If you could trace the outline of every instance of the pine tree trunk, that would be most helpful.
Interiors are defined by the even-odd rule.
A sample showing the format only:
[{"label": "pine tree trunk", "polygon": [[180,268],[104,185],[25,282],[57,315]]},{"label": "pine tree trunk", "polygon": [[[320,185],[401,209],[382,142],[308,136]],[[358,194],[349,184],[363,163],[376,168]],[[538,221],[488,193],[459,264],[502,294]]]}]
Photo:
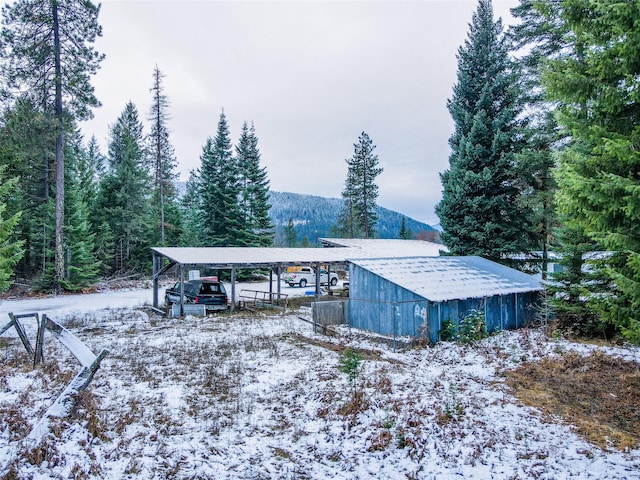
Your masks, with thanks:
[{"label": "pine tree trunk", "polygon": [[54,283],[53,287],[56,294],[60,292],[65,275],[64,238],[64,158],[63,145],[64,141],[63,132],[62,105],[62,79],[60,52],[59,22],[58,19],[58,5],[56,0],[52,1],[52,14],[54,25],[55,84],[55,114],[57,134],[56,135],[56,195],[55,212],[56,216],[55,227],[55,268]]}]

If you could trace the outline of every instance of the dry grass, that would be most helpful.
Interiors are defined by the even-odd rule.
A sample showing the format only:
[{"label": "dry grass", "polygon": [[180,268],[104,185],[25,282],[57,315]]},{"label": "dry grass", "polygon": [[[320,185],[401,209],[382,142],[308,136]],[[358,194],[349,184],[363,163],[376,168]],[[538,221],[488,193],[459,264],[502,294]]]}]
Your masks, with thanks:
[{"label": "dry grass", "polygon": [[[289,337],[299,343],[305,343],[327,349],[337,353],[342,354],[348,349],[350,349],[361,356],[363,360],[383,360],[381,351],[361,348],[350,347],[347,345],[325,341],[307,337],[299,334],[294,334]],[[393,363],[393,359],[383,359],[385,360]]]},{"label": "dry grass", "polygon": [[507,384],[514,390],[517,397],[525,404],[540,409],[549,416],[559,416],[566,422],[576,427],[578,433],[589,442],[604,449],[613,447],[619,450],[628,450],[640,446],[640,367],[638,363],[625,361],[597,352],[586,356],[568,351],[557,358],[545,358],[538,362],[525,363],[517,369],[507,373]]}]

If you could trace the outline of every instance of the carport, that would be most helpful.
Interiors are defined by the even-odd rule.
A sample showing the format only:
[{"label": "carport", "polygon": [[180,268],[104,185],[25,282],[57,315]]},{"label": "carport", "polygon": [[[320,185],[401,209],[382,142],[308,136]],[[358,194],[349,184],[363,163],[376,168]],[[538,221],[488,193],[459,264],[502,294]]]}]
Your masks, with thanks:
[{"label": "carport", "polygon": [[330,271],[331,266],[346,263],[347,258],[363,256],[363,250],[358,248],[288,248],[235,247],[153,247],[152,251],[153,259],[153,307],[157,309],[159,305],[158,285],[160,276],[175,266],[178,266],[181,296],[181,315],[183,312],[185,271],[202,267],[231,271],[231,309],[234,310],[236,301],[235,281],[237,269],[270,269],[270,291],[272,287],[273,274],[277,274],[277,297],[281,294],[280,275],[284,268],[291,266],[313,266],[316,271],[316,280],[315,291],[316,295],[320,295],[320,266],[325,264]]}]

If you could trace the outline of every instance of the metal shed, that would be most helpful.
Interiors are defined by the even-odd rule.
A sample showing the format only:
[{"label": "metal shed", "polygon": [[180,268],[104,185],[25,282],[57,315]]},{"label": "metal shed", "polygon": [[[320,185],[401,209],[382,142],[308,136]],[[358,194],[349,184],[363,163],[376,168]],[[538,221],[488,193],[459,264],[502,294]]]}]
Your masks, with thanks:
[{"label": "metal shed", "polygon": [[474,309],[484,312],[488,331],[518,328],[533,320],[538,294],[542,289],[541,281],[532,276],[477,256],[458,257],[445,256],[441,257],[415,257],[360,259],[351,259],[349,265],[351,290],[347,317],[351,326],[380,333],[385,335],[427,337],[433,342],[439,341],[442,323],[450,319],[459,325],[461,319]]}]

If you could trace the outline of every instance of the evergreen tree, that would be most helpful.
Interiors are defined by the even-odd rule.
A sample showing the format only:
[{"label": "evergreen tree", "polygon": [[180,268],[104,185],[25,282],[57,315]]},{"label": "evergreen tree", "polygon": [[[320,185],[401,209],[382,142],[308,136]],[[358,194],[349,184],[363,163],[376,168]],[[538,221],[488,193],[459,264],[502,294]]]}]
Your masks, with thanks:
[{"label": "evergreen tree", "polygon": [[175,182],[178,177],[176,172],[177,164],[174,151],[169,139],[169,132],[167,124],[169,117],[168,111],[169,101],[163,90],[162,81],[165,76],[156,66],[153,76],[154,81],[152,89],[153,97],[152,105],[150,110],[151,132],[148,138],[148,149],[154,178],[152,204],[159,227],[159,233],[158,238],[153,240],[161,245],[175,244],[179,236],[180,219],[177,204],[177,192],[175,186]]},{"label": "evergreen tree", "polygon": [[78,167],[78,176],[80,180],[80,190],[81,196],[89,210],[89,220],[94,238],[94,252],[95,260],[100,264],[100,273],[108,275],[112,271],[115,249],[113,233],[101,209],[101,185],[107,174],[107,160],[101,152],[96,138],[92,136],[88,144],[86,151]]},{"label": "evergreen tree", "polygon": [[11,196],[7,204],[7,214],[12,215],[18,212],[22,212],[17,228],[24,243],[24,254],[16,269],[17,274],[30,279],[41,274],[46,263],[48,245],[53,242],[54,220],[48,212],[50,202],[53,198],[53,192],[50,187],[53,179],[53,154],[55,142],[55,131],[53,119],[41,113],[27,97],[21,97],[10,107],[3,112],[0,134],[0,165],[6,165],[6,176],[19,178],[14,188],[15,194]]},{"label": "evergreen tree", "polygon": [[90,202],[94,201],[97,194],[97,186],[95,182],[94,167],[87,151],[83,149],[80,143],[81,137],[77,133],[76,141],[66,156],[69,160],[67,164],[66,196],[65,203],[67,210],[65,214],[66,223],[65,228],[65,241],[67,260],[65,278],[63,284],[64,289],[70,291],[79,291],[88,287],[97,280],[101,267],[101,262],[96,257],[95,236],[89,219],[90,215]]},{"label": "evergreen tree", "polygon": [[22,246],[24,242],[16,239],[15,230],[19,223],[21,212],[17,212],[8,216],[6,210],[6,198],[11,195],[15,194],[14,189],[17,184],[17,177],[6,180],[5,175],[6,166],[0,166],[0,292],[7,290],[11,284],[9,280],[13,275],[13,269],[22,256],[23,252]]},{"label": "evergreen tree", "polygon": [[243,222],[243,229],[247,238],[245,243],[249,246],[269,246],[273,244],[274,233],[269,214],[269,181],[267,177],[266,168],[260,167],[260,153],[258,147],[258,141],[253,124],[250,129],[245,121],[242,127],[241,135],[236,148],[236,162],[239,172],[240,205]]},{"label": "evergreen tree", "polygon": [[179,245],[193,247],[202,245],[202,241],[200,231],[201,222],[199,209],[200,207],[200,189],[199,174],[198,170],[192,170],[186,184],[186,190],[184,195],[181,199],[180,204],[182,223],[179,240]]},{"label": "evergreen tree", "polygon": [[550,62],[548,70],[543,78],[548,94],[559,103],[560,123],[573,140],[560,156],[558,182],[562,195],[562,207],[587,236],[610,253],[600,268],[609,277],[611,287],[590,298],[604,323],[616,326],[627,339],[640,344],[640,236],[637,229],[640,224],[640,198],[636,193],[640,188],[640,157],[637,146],[640,140],[640,109],[637,101],[640,90],[640,30],[636,27],[640,19],[640,5],[636,2],[620,2],[609,0],[568,0],[563,3],[563,18],[573,35],[573,53]]},{"label": "evergreen tree", "polygon": [[331,229],[331,235],[338,238],[357,238],[363,236],[359,228],[357,227],[355,213],[353,206],[353,198],[343,198],[343,202],[337,217],[335,225]]},{"label": "evergreen tree", "polygon": [[378,187],[375,182],[376,178],[384,169],[378,167],[378,158],[374,151],[376,147],[366,133],[362,132],[358,139],[358,143],[354,145],[354,153],[352,157],[345,160],[348,166],[348,171],[343,192],[344,206],[342,211],[339,215],[336,231],[341,232],[351,231],[353,237],[373,238],[375,234],[375,227],[377,220],[377,207]]},{"label": "evergreen tree", "polygon": [[491,0],[479,0],[477,9],[472,18],[468,38],[458,52],[458,73],[452,96],[447,105],[455,125],[455,130],[449,141],[452,150],[449,169],[442,173],[443,198],[435,208],[443,228],[442,239],[453,255],[478,255],[502,262],[510,254],[530,251],[530,241],[527,234],[532,231],[530,214],[520,202],[522,181],[519,177],[514,155],[520,149],[517,118],[521,110],[516,89],[516,81],[509,58],[507,45],[502,35],[502,24],[500,20],[494,22]]},{"label": "evergreen tree", "polygon": [[74,167],[79,183],[78,189],[86,206],[91,207],[95,204],[97,198],[100,179],[103,177],[106,171],[105,159],[101,152],[96,137],[92,136],[83,154],[77,157]]},{"label": "evergreen tree", "polygon": [[[66,166],[65,171],[65,227],[65,274],[60,287],[67,291],[79,291],[88,287],[97,279],[101,263],[95,256],[95,234],[91,229],[89,205],[87,201],[94,201],[96,189],[95,178],[91,176],[91,169],[87,151],[82,148],[82,135],[78,132],[74,132],[73,137],[67,139],[65,147]],[[43,254],[45,258],[42,275],[37,278],[37,288],[49,291],[55,290],[55,264],[53,260],[53,250],[50,245],[46,245]],[[46,216],[53,217],[53,211],[48,211]]]},{"label": "evergreen tree", "polygon": [[[533,236],[534,248],[541,251],[541,269],[543,280],[547,277],[549,248],[553,241],[553,232],[557,224],[554,205],[556,185],[552,172],[555,165],[554,152],[562,142],[556,119],[555,105],[545,97],[541,77],[543,66],[550,59],[557,58],[567,49],[566,28],[561,18],[562,7],[561,2],[530,0],[521,0],[521,4],[511,10],[513,16],[521,21],[511,27],[508,33],[509,37],[513,41],[512,50],[516,52],[527,52],[518,59],[520,70],[520,88],[525,114],[523,133],[526,146],[518,155],[518,164],[521,168],[520,176],[524,179],[523,189],[525,194],[523,198],[525,207],[533,212]],[[574,238],[570,235],[562,238]]]},{"label": "evergreen tree", "polygon": [[288,224],[285,228],[285,242],[287,247],[292,248],[297,247],[297,236],[294,224],[293,223],[293,219],[289,218]]},{"label": "evergreen tree", "polygon": [[55,164],[56,168],[55,237],[55,291],[59,290],[65,275],[64,251],[64,132],[69,130],[69,119],[83,120],[91,117],[91,108],[99,106],[89,77],[96,72],[103,57],[91,45],[102,32],[97,22],[99,9],[88,0],[19,0],[3,8],[2,51],[2,72],[8,87],[20,92],[27,91],[29,96],[42,108],[44,113],[55,118]]},{"label": "evergreen tree", "polygon": [[206,246],[246,246],[248,242],[243,230],[241,211],[239,203],[239,177],[238,168],[232,153],[232,149],[226,117],[222,111],[219,121],[217,132],[214,139],[209,138],[203,148],[199,178],[200,194],[199,212],[201,223],[202,244]]},{"label": "evergreen tree", "polygon": [[411,231],[411,230],[406,227],[406,217],[402,215],[401,225],[400,232],[399,230],[398,238],[403,239],[411,239],[413,235]]},{"label": "evergreen tree", "polygon": [[579,222],[575,222],[570,216],[560,215],[562,226],[556,231],[557,244],[554,250],[558,257],[557,263],[560,268],[551,274],[551,280],[546,287],[550,306],[558,323],[559,327],[567,331],[585,336],[592,336],[599,335],[608,330],[607,326],[601,323],[590,306],[588,300],[592,295],[597,277],[590,268],[585,268],[587,256],[596,249],[594,242],[588,237]]},{"label": "evergreen tree", "polygon": [[[101,182],[97,205],[98,216],[97,221],[103,238],[113,242],[111,272],[141,271],[149,266],[149,251],[151,232],[151,223],[149,205],[150,180],[144,167],[144,151],[142,127],[136,107],[129,101],[116,123],[111,127],[108,157],[109,170]],[[107,225],[109,231],[103,231]]]}]

